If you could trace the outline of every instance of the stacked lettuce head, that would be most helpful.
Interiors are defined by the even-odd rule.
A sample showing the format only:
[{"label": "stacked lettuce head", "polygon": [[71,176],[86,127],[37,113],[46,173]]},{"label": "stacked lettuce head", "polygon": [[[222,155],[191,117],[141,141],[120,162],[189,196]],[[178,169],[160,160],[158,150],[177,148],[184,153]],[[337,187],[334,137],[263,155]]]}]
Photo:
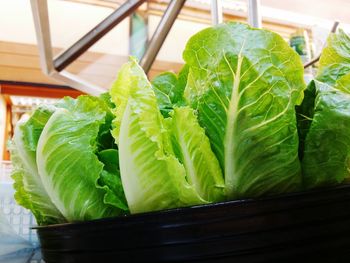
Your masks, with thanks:
[{"label": "stacked lettuce head", "polygon": [[11,154],[13,165],[13,172],[12,176],[15,181],[14,186],[16,190],[15,199],[19,204],[32,211],[39,225],[59,223],[70,221],[80,221],[120,215],[126,213],[128,209],[120,179],[117,147],[111,138],[110,131],[113,116],[107,105],[102,99],[89,96],[81,96],[77,99],[67,98],[63,99],[53,106],[39,106],[28,119],[21,121],[16,127],[11,147]]},{"label": "stacked lettuce head", "polygon": [[189,40],[183,53],[185,65],[178,75],[168,72],[163,73],[149,81],[145,73],[134,58],[122,66],[110,92],[99,97],[81,96],[76,99],[65,98],[54,105],[38,107],[28,119],[22,121],[17,125],[11,148],[17,202],[32,211],[40,225],[79,221],[217,202],[241,198],[248,198],[297,191],[306,188],[336,184],[345,181],[350,174],[350,38],[342,31],[330,37],[321,57],[318,75],[305,91],[301,59],[278,34],[239,23],[227,23],[206,29],[196,34]]},{"label": "stacked lettuce head", "polygon": [[134,58],[122,68],[117,79],[110,92],[112,100],[116,105],[113,135],[119,148],[121,176],[126,197],[131,212],[139,212],[205,203],[229,199],[258,196],[300,190],[301,182],[301,169],[298,157],[298,148],[299,144],[295,108],[302,102],[305,85],[303,79],[303,68],[300,58],[279,35],[265,30],[260,30],[238,23],[229,23],[206,29],[193,36],[188,42],[183,55],[186,64],[178,76],[171,73],[163,73],[150,82]]},{"label": "stacked lettuce head", "polygon": [[350,177],[350,39],[341,29],[338,33],[331,34],[328,39],[327,44],[321,55],[318,72],[315,80],[310,83],[305,93],[305,98],[300,108],[298,108],[300,137],[300,154],[302,166],[304,187],[307,188],[321,187],[339,184]]}]

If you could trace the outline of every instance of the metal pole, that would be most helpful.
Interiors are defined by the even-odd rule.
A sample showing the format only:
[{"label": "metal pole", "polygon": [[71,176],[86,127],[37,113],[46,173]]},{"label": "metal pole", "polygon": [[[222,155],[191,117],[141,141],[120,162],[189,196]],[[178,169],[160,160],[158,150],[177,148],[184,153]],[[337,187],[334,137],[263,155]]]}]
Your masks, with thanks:
[{"label": "metal pole", "polygon": [[223,13],[221,0],[211,0],[211,12],[212,24],[215,25],[216,25],[223,22]]},{"label": "metal pole", "polygon": [[31,4],[34,21],[38,45],[40,56],[40,61],[41,67],[43,72],[48,75],[54,70],[53,61],[52,48],[50,32],[47,1],[45,0],[31,0]]},{"label": "metal pole", "polygon": [[57,71],[61,71],[87,50],[100,39],[118,24],[126,17],[136,10],[140,5],[147,0],[129,0],[117,9],[110,15],[94,28],[90,31],[74,44],[69,48],[60,54],[54,61],[54,66]]},{"label": "metal pole", "polygon": [[248,22],[252,27],[261,28],[262,26],[262,19],[260,11],[260,0],[248,0]]},{"label": "metal pole", "polygon": [[72,74],[67,71],[64,70],[60,72],[54,71],[50,75],[57,80],[67,83],[70,86],[85,93],[96,96],[98,96],[105,92],[107,92],[107,90],[84,80],[80,78],[74,74]]},{"label": "metal pole", "polygon": [[102,88],[84,81],[73,75],[67,72],[62,72],[60,73],[55,70],[53,62],[52,49],[51,38],[50,33],[48,11],[47,0],[31,0],[31,4],[35,27],[39,51],[41,67],[43,72],[53,78],[59,80],[68,84],[68,85],[85,93],[94,95],[98,95],[107,91]]},{"label": "metal pole", "polygon": [[140,63],[146,73],[148,73],[159,51],[169,32],[186,0],[171,0],[168,7],[165,12],[150,41],[147,49]]}]

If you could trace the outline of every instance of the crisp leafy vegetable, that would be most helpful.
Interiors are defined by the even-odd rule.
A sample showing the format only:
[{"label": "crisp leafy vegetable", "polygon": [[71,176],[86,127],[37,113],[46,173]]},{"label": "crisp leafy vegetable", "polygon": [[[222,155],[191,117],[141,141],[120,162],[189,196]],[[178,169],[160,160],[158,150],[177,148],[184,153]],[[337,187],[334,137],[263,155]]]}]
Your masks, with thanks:
[{"label": "crisp leafy vegetable", "polygon": [[125,211],[129,211],[127,204],[124,193],[120,176],[119,159],[119,154],[117,149],[107,149],[99,152],[98,155],[99,160],[104,164],[104,168],[100,175],[99,182],[98,180],[98,185],[103,186],[105,191],[107,192],[104,197],[104,202],[112,205],[121,209]]},{"label": "crisp leafy vegetable", "polygon": [[345,75],[340,78],[336,83],[336,87],[337,89],[346,93],[350,94],[350,85],[349,87],[350,79],[350,73],[349,73]]},{"label": "crisp leafy vegetable", "polygon": [[[126,205],[119,206],[114,197],[115,193],[110,189],[114,189],[116,185],[120,185],[117,171],[112,174],[106,174],[103,169],[104,165],[95,153],[105,146],[105,133],[104,129],[109,129],[110,123],[108,125],[108,113],[101,101],[96,98],[85,96],[81,96],[76,100],[66,98],[64,102],[67,108],[58,108],[52,115],[45,126],[39,139],[36,159],[40,176],[43,183],[52,201],[65,217],[70,221],[76,221],[93,219],[107,217],[121,214]],[[99,185],[100,181],[104,185]]]},{"label": "crisp leafy vegetable", "polygon": [[211,149],[209,140],[205,133],[204,129],[200,127],[194,112],[190,107],[182,107],[180,108],[176,108],[170,114],[172,118],[168,121],[169,134],[171,134],[174,151],[176,155],[184,166],[186,171],[186,178],[195,188],[198,194],[205,200],[211,202],[220,201],[225,199],[224,190],[224,181],[220,166],[216,157]]},{"label": "crisp leafy vegetable", "polygon": [[205,128],[213,149],[225,174],[225,182],[227,191],[230,198],[235,198],[292,191],[298,189],[301,180],[298,156],[298,139],[294,107],[302,102],[304,86],[302,62],[298,56],[279,35],[265,30],[253,29],[246,25],[237,23],[229,23],[206,29],[193,36],[189,41],[183,54],[184,59],[189,68],[188,80],[185,92],[185,97],[191,106],[197,109],[201,126]]},{"label": "crisp leafy vegetable", "polygon": [[120,168],[123,186],[130,210],[134,213],[198,204],[206,202],[196,192],[194,187],[186,181],[186,172],[183,166],[178,160],[173,153],[169,136],[165,128],[164,120],[158,108],[156,97],[149,82],[145,74],[133,58],[129,63],[125,64],[120,71],[117,79],[111,90],[112,101],[118,106],[116,118],[114,122],[115,126],[113,134],[118,142],[119,149]]},{"label": "crisp leafy vegetable", "polygon": [[316,93],[316,90],[314,81],[312,80],[307,87],[307,88],[304,92],[304,97],[303,101],[301,105],[296,106],[297,118],[297,122],[299,141],[299,159],[301,160],[303,159],[305,143],[306,136],[309,130],[312,120],[312,118],[314,114],[314,109]]},{"label": "crisp leafy vegetable", "polygon": [[54,106],[41,106],[35,110],[28,120],[24,120],[17,125],[15,135],[12,142],[11,156],[14,167],[12,176],[15,181],[16,192],[15,197],[18,203],[31,210],[35,216],[38,224],[42,225],[99,218],[126,213],[128,209],[123,191],[119,172],[118,151],[110,133],[111,122],[114,117],[104,100],[88,96],[82,96],[77,99],[67,98],[60,101]]},{"label": "crisp leafy vegetable", "polygon": [[164,117],[168,117],[169,116],[169,112],[173,109],[173,105],[177,102],[178,99],[182,97],[182,93],[176,87],[177,81],[178,81],[177,77],[174,73],[170,72],[164,72],[153,79],[152,84],[159,106],[161,112]]},{"label": "crisp leafy vegetable", "polygon": [[15,132],[11,146],[11,156],[13,167],[12,177],[14,180],[14,187],[16,191],[15,196],[17,203],[32,211],[36,218],[38,224],[47,224],[62,223],[66,221],[66,220],[49,198],[49,196],[42,183],[38,171],[36,161],[36,149],[39,138],[46,123],[55,110],[55,107],[42,105],[38,108],[28,120],[18,122],[16,127]]},{"label": "crisp leafy vegetable", "polygon": [[[315,86],[316,94],[314,110],[310,127],[305,140],[303,157],[302,162],[304,187],[309,188],[338,184],[344,181],[344,179],[350,176],[350,94],[345,93],[324,83],[316,81]],[[350,81],[348,85],[350,88]]]},{"label": "crisp leafy vegetable", "polygon": [[339,33],[330,35],[327,41],[328,45],[322,52],[320,60],[320,65],[316,81],[310,83],[305,94],[305,98],[301,106],[297,108],[298,114],[298,123],[300,138],[300,157],[302,161],[303,182],[305,188],[312,188],[322,186],[327,186],[341,183],[350,176],[350,39],[341,29]]},{"label": "crisp leafy vegetable", "polygon": [[334,33],[329,36],[327,40],[327,46],[323,49],[321,57],[320,57],[318,73],[316,79],[320,81],[328,84],[333,85],[343,76],[347,75],[350,71],[350,38],[344,31],[340,29],[338,33]]},{"label": "crisp leafy vegetable", "polygon": [[152,86],[156,96],[158,105],[161,112],[164,117],[169,117],[169,113],[173,110],[174,106],[180,106],[185,105],[183,94],[187,82],[188,68],[186,64],[180,72],[178,76],[171,72],[165,72],[155,77],[152,82]]},{"label": "crisp leafy vegetable", "polygon": [[301,189],[302,185],[307,188],[337,184],[350,178],[350,39],[343,31],[331,35],[321,57],[317,78],[305,89],[303,78],[303,67],[299,57],[280,36],[267,30],[255,29],[241,23],[227,23],[203,30],[190,39],[183,54],[185,65],[178,75],[168,72],[160,74],[150,83],[142,69],[133,57],[122,67],[109,93],[102,94],[99,98],[81,95],[78,99],[66,98],[51,106],[41,106],[26,120],[21,121],[16,128],[11,148],[17,202],[32,211],[40,225],[86,220],[136,213],[202,204],[225,200],[289,192]]}]

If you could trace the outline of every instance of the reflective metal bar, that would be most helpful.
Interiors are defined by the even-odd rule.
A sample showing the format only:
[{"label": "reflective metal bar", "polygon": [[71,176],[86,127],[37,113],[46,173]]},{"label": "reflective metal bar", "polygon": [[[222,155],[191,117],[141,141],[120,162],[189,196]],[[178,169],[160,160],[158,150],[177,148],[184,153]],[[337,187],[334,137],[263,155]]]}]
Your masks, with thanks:
[{"label": "reflective metal bar", "polygon": [[260,11],[260,0],[248,0],[248,22],[252,27],[261,28],[262,26],[262,19]]},{"label": "reflective metal bar", "polygon": [[211,0],[211,12],[212,24],[215,25],[223,22],[223,13],[221,0]]},{"label": "reflective metal bar", "polygon": [[61,71],[87,50],[100,39],[118,24],[126,17],[136,10],[145,0],[129,0],[121,6],[99,24],[90,31],[74,44],[69,48],[60,54],[54,61],[54,66],[57,71]]},{"label": "reflective metal bar", "polygon": [[72,87],[88,94],[98,95],[107,90],[89,83],[84,81],[73,75],[66,72],[59,73],[55,70],[53,62],[52,48],[51,37],[50,33],[48,11],[47,0],[31,0],[31,4],[38,45],[40,58],[41,67],[43,72],[53,78],[61,81],[67,84]]},{"label": "reflective metal bar", "polygon": [[90,83],[82,79],[77,76],[66,71],[56,72],[58,71],[52,71],[51,76],[55,79],[65,83],[69,85],[69,86],[81,91],[87,94],[98,96],[103,93],[108,91],[107,90],[96,85]]},{"label": "reflective metal bar", "polygon": [[49,75],[54,69],[53,62],[52,48],[50,30],[48,12],[47,0],[31,0],[32,11],[34,22],[36,33],[40,58],[40,62],[42,70],[45,74]]},{"label": "reflective metal bar", "polygon": [[148,73],[158,53],[168,34],[186,0],[171,0],[168,7],[165,12],[150,41],[147,49],[140,63],[146,73]]}]

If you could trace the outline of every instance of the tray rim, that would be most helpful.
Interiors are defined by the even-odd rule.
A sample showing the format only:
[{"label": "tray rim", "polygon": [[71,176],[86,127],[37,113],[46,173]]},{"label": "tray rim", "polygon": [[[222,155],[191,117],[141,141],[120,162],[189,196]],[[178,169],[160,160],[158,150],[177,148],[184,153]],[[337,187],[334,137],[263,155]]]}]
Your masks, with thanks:
[{"label": "tray rim", "polygon": [[83,226],[87,226],[96,223],[111,222],[111,221],[115,222],[119,221],[122,222],[133,219],[136,220],[141,220],[142,218],[146,218],[164,215],[176,214],[180,212],[194,212],[199,210],[232,206],[247,205],[256,203],[269,202],[276,200],[280,201],[284,199],[287,200],[292,198],[296,198],[300,199],[314,196],[317,194],[333,192],[337,192],[339,190],[350,190],[350,182],[349,182],[331,187],[318,188],[316,189],[273,195],[266,196],[254,198],[241,199],[217,202],[215,203],[195,205],[192,206],[175,208],[153,211],[117,216],[84,221],[74,222],[70,222],[50,225],[34,226],[30,229],[39,230],[47,230],[52,229],[54,230],[67,227]]}]

